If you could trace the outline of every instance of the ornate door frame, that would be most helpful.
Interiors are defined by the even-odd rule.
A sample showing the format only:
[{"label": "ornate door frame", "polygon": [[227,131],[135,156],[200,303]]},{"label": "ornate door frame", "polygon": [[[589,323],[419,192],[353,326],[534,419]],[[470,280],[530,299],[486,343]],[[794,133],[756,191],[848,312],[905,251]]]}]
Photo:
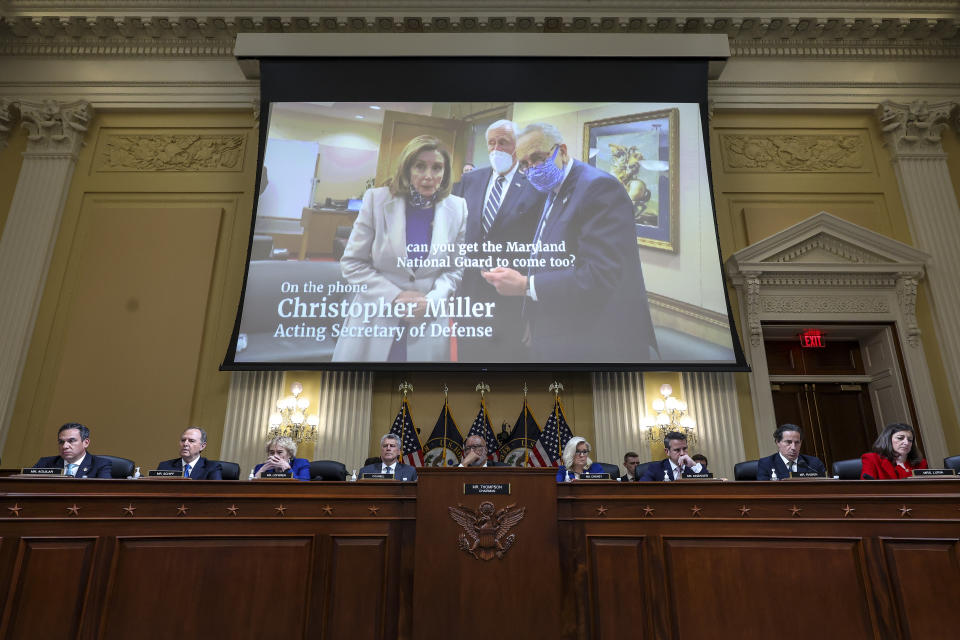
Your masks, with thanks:
[{"label": "ornate door frame", "polygon": [[727,273],[737,291],[742,331],[747,358],[751,366],[750,381],[758,443],[766,443],[776,425],[763,337],[763,322],[779,322],[821,324],[852,322],[868,324],[892,322],[902,348],[903,364],[909,384],[928,458],[935,463],[947,454],[943,429],[916,318],[916,294],[929,256],[912,247],[824,212],[820,213],[735,253],[726,262]]}]

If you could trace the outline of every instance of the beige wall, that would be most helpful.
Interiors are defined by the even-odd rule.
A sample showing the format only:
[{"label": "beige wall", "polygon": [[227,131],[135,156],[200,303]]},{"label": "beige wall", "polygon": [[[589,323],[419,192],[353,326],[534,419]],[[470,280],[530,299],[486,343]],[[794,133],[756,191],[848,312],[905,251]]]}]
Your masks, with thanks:
[{"label": "beige wall", "polygon": [[[88,133],[66,205],[3,457],[5,467],[32,463],[40,455],[53,453],[56,428],[68,419],[87,422],[94,431],[93,450],[135,458],[144,468],[175,454],[176,437],[186,424],[203,424],[211,433],[210,456],[217,456],[230,376],[217,370],[230,336],[240,290],[249,231],[257,135],[248,112],[99,112]],[[724,260],[733,252],[823,209],[908,244],[912,242],[887,151],[881,144],[872,113],[823,114],[717,112],[712,119],[711,145],[719,231]],[[566,387],[563,397],[566,416],[574,432],[593,441],[595,433],[590,378],[588,374],[448,374],[379,374],[375,380],[370,452],[375,455],[380,434],[388,429],[400,404],[396,385],[405,378],[417,388],[411,398],[413,416],[425,442],[442,405],[442,383],[449,385],[451,409],[462,432],[467,432],[479,405],[475,383],[484,379],[492,388],[487,407],[496,430],[504,420],[512,424],[521,408],[523,380],[529,384],[531,406],[542,427],[553,403],[547,385],[557,377]],[[787,133],[835,137],[840,134],[860,140],[861,160],[856,171],[741,170],[724,155],[720,135],[767,136]],[[183,163],[168,169],[117,170],[107,159],[118,139],[156,141],[156,136],[199,132],[205,135],[242,137],[242,152],[234,164],[203,167]],[[0,222],[6,217],[26,139],[19,129],[11,134],[9,146],[0,152]],[[938,398],[948,398],[926,290],[921,285],[918,318]],[[736,376],[747,457],[756,457],[758,448],[746,375]],[[960,451],[960,428],[948,402],[939,403],[950,452]],[[947,130],[943,138],[954,183],[960,186],[960,144],[955,133]],[[676,374],[648,374],[649,391],[659,386],[662,377]],[[315,373],[287,374],[309,386]],[[735,320],[738,301],[730,289]]]},{"label": "beige wall", "polygon": [[[251,198],[256,157],[256,136],[250,112],[105,113],[97,115],[86,137],[64,211],[3,457],[7,467],[33,463],[40,455],[54,453],[56,428],[65,421],[76,420],[92,427],[92,451],[130,457],[145,468],[152,468],[159,459],[175,457],[178,434],[190,423],[206,427],[210,433],[209,456],[218,455],[230,375],[216,371],[229,341],[242,279],[251,217]],[[187,136],[204,135],[193,147]]]}]

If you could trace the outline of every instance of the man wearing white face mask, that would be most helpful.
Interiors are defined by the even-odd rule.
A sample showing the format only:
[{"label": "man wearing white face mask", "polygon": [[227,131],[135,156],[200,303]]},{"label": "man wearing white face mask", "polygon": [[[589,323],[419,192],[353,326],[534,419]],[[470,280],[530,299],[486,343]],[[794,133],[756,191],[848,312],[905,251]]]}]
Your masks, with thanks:
[{"label": "man wearing white face mask", "polygon": [[[475,169],[464,175],[452,192],[467,200],[468,211],[465,244],[476,243],[480,250],[469,254],[469,258],[490,261],[488,268],[495,267],[497,255],[507,254],[483,251],[483,242],[505,246],[507,242],[527,243],[533,237],[543,206],[545,196],[530,185],[519,168],[515,151],[518,135],[518,126],[510,120],[499,120],[487,127],[486,138],[491,166]],[[522,342],[521,299],[501,295],[481,277],[481,268],[469,268],[465,270],[458,296],[469,296],[471,304],[478,302],[494,302],[493,317],[473,319],[470,324],[493,326],[493,336],[478,338],[458,338],[458,361],[465,362],[519,361],[525,358],[527,348]]]}]

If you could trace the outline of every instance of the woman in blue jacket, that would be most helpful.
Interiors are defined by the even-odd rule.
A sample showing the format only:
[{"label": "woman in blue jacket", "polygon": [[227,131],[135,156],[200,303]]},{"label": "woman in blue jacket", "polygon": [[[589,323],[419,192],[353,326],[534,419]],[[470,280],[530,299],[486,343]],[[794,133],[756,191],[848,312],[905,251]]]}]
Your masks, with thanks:
[{"label": "woman in blue jacket", "polygon": [[297,445],[291,438],[283,436],[274,438],[267,443],[266,450],[268,457],[264,462],[257,465],[254,469],[254,478],[260,478],[262,473],[269,471],[278,472],[290,472],[292,478],[310,481],[310,463],[307,459],[296,458]]},{"label": "woman in blue jacket", "polygon": [[567,442],[562,455],[564,466],[559,469],[557,475],[557,482],[577,480],[582,473],[604,473],[603,467],[598,463],[591,460],[588,455],[592,448],[583,437],[573,437]]}]

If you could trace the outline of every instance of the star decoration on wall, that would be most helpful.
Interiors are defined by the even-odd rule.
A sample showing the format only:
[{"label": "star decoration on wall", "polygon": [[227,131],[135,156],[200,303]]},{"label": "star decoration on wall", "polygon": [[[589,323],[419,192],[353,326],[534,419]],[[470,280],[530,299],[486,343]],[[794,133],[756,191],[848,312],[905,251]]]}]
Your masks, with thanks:
[{"label": "star decoration on wall", "polygon": [[848,504],[846,504],[843,508],[844,512],[843,517],[847,517],[853,514],[856,510],[856,509],[852,507]]},{"label": "star decoration on wall", "polygon": [[182,504],[177,507],[177,516],[185,516],[189,510],[189,508],[184,504]]},{"label": "star decoration on wall", "polygon": [[229,507],[227,507],[227,511],[229,512],[231,516],[237,516],[239,511],[239,507],[235,504],[233,504]]},{"label": "star decoration on wall", "polygon": [[321,507],[321,509],[325,515],[332,516],[333,514],[334,509],[331,505],[327,504],[326,504]]},{"label": "star decoration on wall", "polygon": [[280,506],[275,507],[275,510],[280,517],[284,516],[287,508],[282,504],[278,505]]},{"label": "star decoration on wall", "polygon": [[702,507],[698,505],[694,505],[694,506],[690,508],[691,513],[691,517],[702,517]]},{"label": "star decoration on wall", "polygon": [[910,508],[904,505],[898,509],[901,518],[906,517],[912,517],[912,508]]},{"label": "star decoration on wall", "polygon": [[651,507],[649,506],[651,505],[645,505],[643,508],[643,517],[652,517],[655,511],[655,509]]},{"label": "star decoration on wall", "polygon": [[380,507],[373,505],[368,507],[370,514],[374,516],[378,514]]},{"label": "star decoration on wall", "polygon": [[67,509],[68,515],[77,516],[79,516],[79,511],[81,507],[75,504],[74,504],[66,508]]},{"label": "star decoration on wall", "polygon": [[122,508],[123,511],[125,516],[134,516],[134,513],[136,509],[131,503],[127,506]]},{"label": "star decoration on wall", "polygon": [[9,512],[12,517],[20,517],[22,508],[18,503],[12,507],[8,507]]},{"label": "star decoration on wall", "polygon": [[601,505],[596,508],[597,515],[600,516],[605,517],[608,510],[606,506],[601,504]]},{"label": "star decoration on wall", "polygon": [[744,504],[737,508],[739,512],[741,517],[746,517],[750,514],[751,509]]},{"label": "star decoration on wall", "polygon": [[796,506],[798,505],[793,505],[788,509],[790,510],[793,517],[800,517],[800,512],[804,509],[801,507]]}]

